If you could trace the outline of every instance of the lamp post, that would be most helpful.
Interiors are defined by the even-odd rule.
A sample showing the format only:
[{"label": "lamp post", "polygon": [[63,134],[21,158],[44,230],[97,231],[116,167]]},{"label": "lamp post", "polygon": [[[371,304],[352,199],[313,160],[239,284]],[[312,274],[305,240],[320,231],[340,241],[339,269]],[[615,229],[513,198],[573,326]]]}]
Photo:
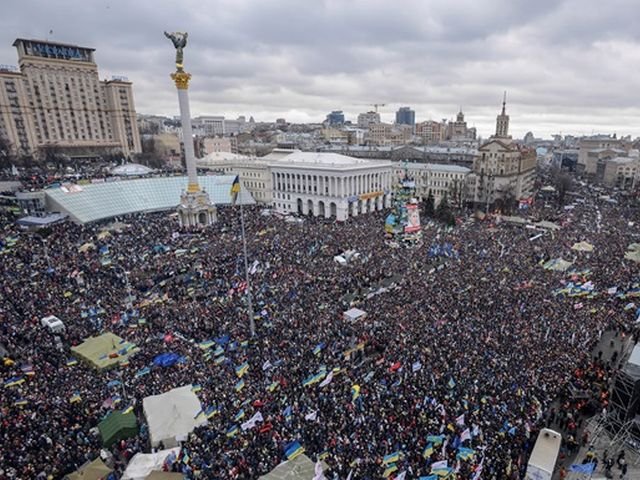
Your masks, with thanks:
[{"label": "lamp post", "polygon": [[129,273],[122,266],[115,265],[111,267],[117,271],[118,269],[122,271],[125,279],[127,292],[127,302],[126,304],[127,312],[133,310],[131,285],[129,279]]}]

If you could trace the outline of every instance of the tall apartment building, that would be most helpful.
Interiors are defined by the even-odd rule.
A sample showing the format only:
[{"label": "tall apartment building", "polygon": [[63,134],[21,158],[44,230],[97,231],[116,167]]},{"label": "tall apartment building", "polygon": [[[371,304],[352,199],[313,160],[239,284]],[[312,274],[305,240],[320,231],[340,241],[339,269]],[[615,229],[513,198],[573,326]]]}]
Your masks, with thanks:
[{"label": "tall apartment building", "polygon": [[56,147],[61,152],[73,157],[91,157],[99,154],[120,152],[126,156],[142,152],[131,83],[124,78],[114,78],[110,80],[100,80],[94,57],[95,49],[54,42],[18,38],[13,45],[17,48],[19,69],[5,68],[0,69],[0,135],[10,144],[14,154],[39,156],[48,147]]}]

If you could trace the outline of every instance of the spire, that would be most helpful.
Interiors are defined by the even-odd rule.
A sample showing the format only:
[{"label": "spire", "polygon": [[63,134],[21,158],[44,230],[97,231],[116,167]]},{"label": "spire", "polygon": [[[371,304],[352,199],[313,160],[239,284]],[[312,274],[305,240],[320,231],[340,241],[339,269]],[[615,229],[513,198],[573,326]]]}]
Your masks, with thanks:
[{"label": "spire", "polygon": [[505,112],[506,106],[506,96],[507,92],[505,90],[503,96],[502,111],[501,115],[506,115],[506,110]]},{"label": "spire", "polygon": [[496,123],[496,132],[495,136],[499,138],[509,138],[508,132],[509,128],[509,117],[506,113],[506,90],[503,95],[502,111],[500,115],[497,116]]}]

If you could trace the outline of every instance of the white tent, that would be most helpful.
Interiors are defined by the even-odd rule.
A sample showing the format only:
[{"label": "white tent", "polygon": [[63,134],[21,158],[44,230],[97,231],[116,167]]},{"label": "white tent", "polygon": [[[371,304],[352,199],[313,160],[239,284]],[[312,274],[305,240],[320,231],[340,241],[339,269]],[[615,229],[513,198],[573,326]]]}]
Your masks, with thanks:
[{"label": "white tent", "polygon": [[357,308],[352,308],[342,313],[343,314],[343,318],[348,321],[352,321],[352,322],[360,319],[364,319],[367,315],[368,314],[364,311]]},{"label": "white tent", "polygon": [[200,400],[192,390],[191,384],[168,391],[163,394],[143,398],[143,410],[148,423],[151,445],[155,447],[162,441],[165,447],[174,447],[179,445],[179,441],[193,431],[195,427],[205,424],[208,420],[196,418],[201,410]]},{"label": "white tent", "polygon": [[[302,454],[289,461],[286,461],[280,464],[267,474],[259,477],[259,480],[313,480],[315,477],[315,463],[304,454]],[[325,462],[321,462],[321,464],[323,471],[327,470],[327,465]]]},{"label": "white tent", "polygon": [[152,472],[162,470],[163,465],[167,457],[172,454],[176,457],[179,455],[180,447],[168,449],[149,454],[138,453],[133,456],[121,478],[121,480],[143,480]]}]

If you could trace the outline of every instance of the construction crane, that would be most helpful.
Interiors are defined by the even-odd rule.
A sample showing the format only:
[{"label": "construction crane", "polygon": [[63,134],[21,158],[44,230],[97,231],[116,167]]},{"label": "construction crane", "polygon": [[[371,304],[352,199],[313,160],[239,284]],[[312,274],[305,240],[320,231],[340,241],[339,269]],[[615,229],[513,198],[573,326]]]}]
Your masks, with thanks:
[{"label": "construction crane", "polygon": [[377,112],[378,114],[378,107],[383,107],[387,105],[383,103],[375,103],[373,104],[369,104],[370,106],[374,106],[376,114]]}]

